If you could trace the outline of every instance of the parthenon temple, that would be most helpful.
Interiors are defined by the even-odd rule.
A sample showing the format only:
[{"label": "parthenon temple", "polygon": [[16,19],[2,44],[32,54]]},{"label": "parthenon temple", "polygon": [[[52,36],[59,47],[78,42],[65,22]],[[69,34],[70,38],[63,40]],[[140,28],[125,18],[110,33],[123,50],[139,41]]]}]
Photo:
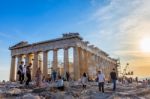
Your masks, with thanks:
[{"label": "parthenon temple", "polygon": [[[42,72],[43,76],[48,77],[49,77],[50,74],[48,64],[48,52],[51,51],[53,52],[52,59],[53,59],[53,63],[51,69],[55,70],[56,71],[60,74],[63,75],[67,72],[69,72],[74,80],[78,80],[82,75],[84,72],[88,74],[91,78],[95,76],[98,70],[102,70],[106,77],[106,79],[109,79],[109,75],[114,67],[117,72],[117,59],[110,58],[108,54],[97,47],[93,46],[95,45],[90,45],[88,41],[84,41],[80,35],[78,34],[80,33],[65,33],[67,34],[63,34],[62,37],[50,40],[29,44],[25,41],[21,41],[21,42],[9,48],[11,51],[11,60],[10,77],[10,81],[16,81],[17,79],[17,69],[21,62],[22,61],[24,61],[25,65],[29,65],[27,64],[32,63],[32,71],[31,69],[32,75],[32,79],[34,79],[35,74],[38,67],[41,67]],[[59,49],[63,50],[63,56],[64,54],[62,67],[61,70],[59,69],[58,64],[58,50],[61,50]],[[69,60],[69,55],[68,51],[71,47],[73,50],[72,49],[73,58],[71,63]],[[42,59],[40,62],[39,55],[40,54],[42,54]]]}]

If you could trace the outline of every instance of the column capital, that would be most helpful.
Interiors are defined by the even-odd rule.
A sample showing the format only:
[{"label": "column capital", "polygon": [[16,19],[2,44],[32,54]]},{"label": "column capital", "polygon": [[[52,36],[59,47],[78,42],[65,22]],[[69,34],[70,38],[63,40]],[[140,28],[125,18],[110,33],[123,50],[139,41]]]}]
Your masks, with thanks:
[{"label": "column capital", "polygon": [[52,50],[54,51],[58,51],[58,49],[56,48],[54,49]]},{"label": "column capital", "polygon": [[18,54],[20,55],[17,55],[17,57],[22,57],[22,54]]},{"label": "column capital", "polygon": [[40,52],[33,52],[33,54],[38,54]]},{"label": "column capital", "polygon": [[41,52],[45,53],[48,53],[50,51],[46,50]]},{"label": "column capital", "polygon": [[67,50],[69,49],[69,47],[65,47],[62,49]]}]

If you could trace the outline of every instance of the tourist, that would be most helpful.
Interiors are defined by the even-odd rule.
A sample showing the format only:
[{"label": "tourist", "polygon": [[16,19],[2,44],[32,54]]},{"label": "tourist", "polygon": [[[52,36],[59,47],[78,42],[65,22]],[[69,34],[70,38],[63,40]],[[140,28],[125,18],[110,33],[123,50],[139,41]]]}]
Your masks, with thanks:
[{"label": "tourist", "polygon": [[26,67],[26,74],[27,80],[26,81],[26,85],[29,85],[29,83],[31,80],[31,69],[32,63],[29,63],[29,66]]},{"label": "tourist", "polygon": [[55,70],[53,70],[52,75],[53,81],[56,81],[57,73]]},{"label": "tourist", "polygon": [[58,76],[58,80],[56,82],[57,88],[62,91],[64,90],[64,83],[62,78],[60,77],[62,76]]},{"label": "tourist", "polygon": [[66,72],[66,80],[69,81],[70,77],[70,76],[69,72]]},{"label": "tourist", "polygon": [[36,80],[36,86],[39,87],[41,86],[42,82],[42,73],[40,67],[39,67],[36,72],[36,76],[35,74]]},{"label": "tourist", "polygon": [[83,89],[86,89],[86,84],[88,80],[88,79],[85,72],[84,74],[83,72],[83,75],[81,79],[81,82],[83,86]]},{"label": "tourist", "polygon": [[7,82],[4,80],[1,82],[4,84]]},{"label": "tourist", "polygon": [[116,89],[116,82],[117,78],[116,73],[114,68],[113,70],[110,74],[111,79],[113,84],[113,91],[117,90]]},{"label": "tourist", "polygon": [[146,86],[146,81],[144,80],[143,79],[142,84],[145,88]]},{"label": "tourist", "polygon": [[22,84],[24,79],[23,68],[23,66],[24,62],[22,60],[21,63],[19,66],[17,74],[19,75],[19,79],[21,85]]},{"label": "tourist", "polygon": [[98,81],[99,91],[102,91],[104,94],[104,88],[105,76],[101,71],[98,71],[98,77],[97,75]]},{"label": "tourist", "polygon": [[138,85],[138,77],[137,78],[136,76],[135,81]]},{"label": "tourist", "polygon": [[145,83],[146,81],[146,85],[148,85],[148,79],[146,77]]}]

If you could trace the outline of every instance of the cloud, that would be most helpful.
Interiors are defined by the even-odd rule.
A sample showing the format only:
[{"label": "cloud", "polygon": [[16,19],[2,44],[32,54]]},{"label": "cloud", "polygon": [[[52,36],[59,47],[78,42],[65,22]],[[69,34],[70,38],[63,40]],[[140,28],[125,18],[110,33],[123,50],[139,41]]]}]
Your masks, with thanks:
[{"label": "cloud", "polygon": [[[150,8],[149,3],[150,5],[150,0],[110,0],[110,3],[98,9],[92,14],[91,18],[93,22],[96,22],[99,29],[97,32],[89,34],[89,35],[85,37],[88,39],[96,38],[95,39],[91,41],[96,45],[103,48],[111,54],[118,55],[116,52],[119,51],[125,52],[127,50],[126,54],[129,55],[129,54],[133,55],[134,53],[133,51],[140,51],[139,48],[139,43],[141,38],[150,34],[150,28],[149,30],[150,24]],[[128,50],[132,50],[132,51],[127,54]],[[95,1],[96,0],[92,1],[95,2]],[[96,41],[99,40],[99,42]],[[122,55],[121,53],[120,57]]]}]

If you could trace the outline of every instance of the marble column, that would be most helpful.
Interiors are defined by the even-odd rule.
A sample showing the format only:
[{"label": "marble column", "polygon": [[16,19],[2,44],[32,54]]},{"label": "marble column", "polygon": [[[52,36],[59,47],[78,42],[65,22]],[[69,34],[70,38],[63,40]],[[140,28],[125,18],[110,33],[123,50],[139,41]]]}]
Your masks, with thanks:
[{"label": "marble column", "polygon": [[87,52],[87,57],[88,55],[87,60],[88,70],[88,74],[91,75],[91,71],[89,71],[91,67],[91,52]]},{"label": "marble column", "polygon": [[102,56],[101,68],[103,69],[101,69],[104,74],[105,74],[105,65],[104,58]]},{"label": "marble column", "polygon": [[104,58],[100,57],[100,68],[102,71],[103,67],[103,59]]},{"label": "marble column", "polygon": [[108,61],[107,59],[106,61],[106,78],[108,81],[109,74]]},{"label": "marble column", "polygon": [[100,69],[100,56],[98,56],[98,72]]},{"label": "marble column", "polygon": [[16,73],[18,72],[14,70],[16,70],[16,58],[17,57],[13,56],[12,55],[11,62],[10,75],[10,79],[8,80],[13,81],[17,80],[15,79],[15,75],[18,75]]},{"label": "marble column", "polygon": [[32,54],[30,54],[29,60],[30,61],[28,62],[33,64],[34,55]]},{"label": "marble column", "polygon": [[79,63],[79,54],[78,47],[77,46],[73,48],[74,62],[74,80],[78,80],[80,78],[80,74]]},{"label": "marble column", "polygon": [[69,63],[68,52],[68,48],[64,48],[64,73],[69,72]]},{"label": "marble column", "polygon": [[83,75],[84,71],[83,56],[83,52],[81,48],[78,48],[79,58],[79,65],[80,73],[80,77]]},{"label": "marble column", "polygon": [[43,74],[47,79],[48,73],[48,51],[44,51],[43,54]]},{"label": "marble column", "polygon": [[98,60],[98,56],[96,54],[95,58],[96,56],[96,71],[100,70],[99,69],[98,65],[99,67]]},{"label": "marble column", "polygon": [[33,65],[32,72],[32,79],[34,79],[36,72],[38,68],[38,52],[35,52],[34,55]]},{"label": "marble column", "polygon": [[[22,55],[18,55],[17,58],[18,59],[17,62],[17,66],[16,70],[18,71],[18,69],[21,64],[22,60]],[[16,76],[16,80],[19,80],[19,76],[17,74]]]},{"label": "marble column", "polygon": [[30,54],[26,54],[25,61],[25,65],[28,66],[29,64],[30,59],[28,58],[30,58]]},{"label": "marble column", "polygon": [[106,70],[107,66],[106,63],[106,59],[104,59],[104,72],[106,78],[107,76],[107,72],[106,74],[107,68]]},{"label": "marble column", "polygon": [[109,62],[109,80],[110,82],[110,78],[111,68],[111,62]]},{"label": "marble column", "polygon": [[87,73],[88,73],[88,55],[86,50],[83,51],[84,61],[83,60],[84,64],[84,72]]},{"label": "marble column", "polygon": [[54,49],[53,52],[53,69],[57,71],[58,64],[57,53],[58,49]]}]

